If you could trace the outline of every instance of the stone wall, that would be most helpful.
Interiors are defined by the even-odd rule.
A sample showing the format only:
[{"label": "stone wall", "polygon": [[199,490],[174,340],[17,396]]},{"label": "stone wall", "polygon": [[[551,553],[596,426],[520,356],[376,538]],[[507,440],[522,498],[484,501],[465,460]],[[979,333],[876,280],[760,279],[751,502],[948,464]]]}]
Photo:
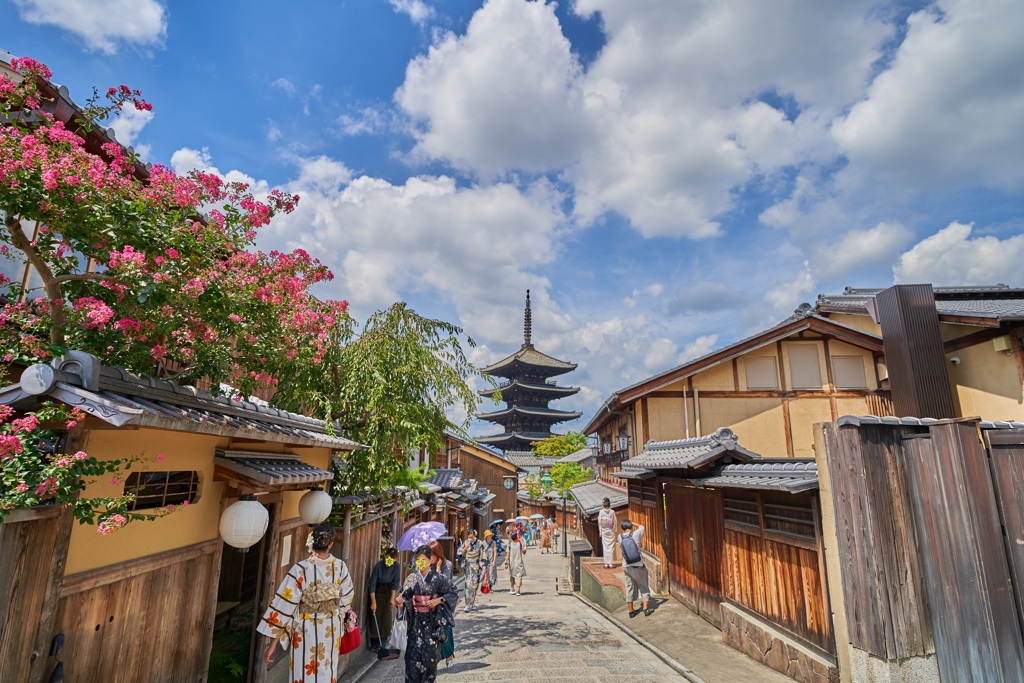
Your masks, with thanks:
[{"label": "stone wall", "polygon": [[839,672],[835,662],[803,645],[793,637],[780,631],[758,618],[728,603],[722,603],[723,638],[726,643],[758,661],[802,683],[839,683]]}]

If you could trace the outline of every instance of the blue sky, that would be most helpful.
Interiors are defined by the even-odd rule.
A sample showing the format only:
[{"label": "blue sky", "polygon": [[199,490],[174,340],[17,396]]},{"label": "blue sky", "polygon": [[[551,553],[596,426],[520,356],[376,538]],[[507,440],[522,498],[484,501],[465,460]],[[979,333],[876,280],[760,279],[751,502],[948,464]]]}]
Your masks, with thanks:
[{"label": "blue sky", "polygon": [[273,224],[260,237],[262,248],[306,248],[327,263],[338,276],[324,295],[349,299],[357,319],[400,298],[422,312],[457,322],[479,343],[473,359],[485,365],[514,350],[521,340],[523,290],[533,289],[536,344],[543,350],[581,365],[564,380],[584,389],[559,407],[583,410],[580,428],[610,392],[774,323],[821,292],[902,282],[1022,285],[1024,163],[1024,3],[1006,0],[794,2],[655,0],[361,0],[297,3],[162,3],[157,0],[0,0],[0,48],[45,62],[76,99],[85,100],[92,88],[125,83],[142,90],[155,112],[130,114],[116,124],[119,140],[136,146],[149,161],[247,179],[263,192],[279,186],[302,195],[299,211]]}]

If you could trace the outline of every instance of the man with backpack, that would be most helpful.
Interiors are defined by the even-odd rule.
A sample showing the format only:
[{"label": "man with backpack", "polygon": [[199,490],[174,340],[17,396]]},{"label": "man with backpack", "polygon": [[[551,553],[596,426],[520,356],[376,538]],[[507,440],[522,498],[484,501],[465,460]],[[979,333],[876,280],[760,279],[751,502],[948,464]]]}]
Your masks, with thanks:
[{"label": "man with backpack", "polygon": [[[630,519],[622,520],[621,527],[623,532],[618,537],[623,563],[623,569],[625,578],[627,606],[629,611],[629,617],[633,618],[641,611],[648,617],[654,612],[649,606],[650,593],[648,571],[644,563],[640,548],[645,529],[642,524],[635,528]],[[634,610],[634,602],[639,598],[642,603],[642,610]]]}]

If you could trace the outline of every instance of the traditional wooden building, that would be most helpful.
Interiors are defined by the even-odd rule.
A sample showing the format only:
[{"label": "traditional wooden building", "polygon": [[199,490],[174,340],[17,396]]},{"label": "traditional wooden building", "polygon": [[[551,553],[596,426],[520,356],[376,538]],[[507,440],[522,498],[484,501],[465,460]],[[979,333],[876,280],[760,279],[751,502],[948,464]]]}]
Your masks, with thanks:
[{"label": "traditional wooden building", "polygon": [[[124,477],[88,483],[85,496],[120,496],[128,487],[136,492],[133,510],[158,512],[169,503],[189,505],[154,521],[136,521],[110,535],[98,534],[95,526],[73,525],[68,507],[46,506],[9,515],[0,528],[0,576],[8,587],[24,587],[6,605],[0,662],[3,680],[34,682],[48,680],[56,661],[47,654],[56,636],[63,637],[62,660],[67,681],[160,681],[205,680],[217,616],[247,600],[259,615],[291,564],[302,557],[308,526],[300,516],[300,501],[309,489],[330,480],[332,458],[361,446],[329,432],[327,424],[311,418],[135,375],[115,367],[102,367],[94,357],[74,352],[52,364],[27,367],[19,383],[0,389],[0,404],[28,411],[48,400],[80,408],[90,416],[67,436],[68,453],[81,449],[102,460],[144,456]],[[245,554],[226,547],[218,532],[223,510],[245,496],[253,497],[269,513],[266,533]],[[267,671],[257,646],[248,667],[250,681],[266,681]]]},{"label": "traditional wooden building", "polygon": [[617,517],[620,521],[625,518],[625,514],[628,503],[628,495],[626,489],[596,480],[575,485],[570,488],[570,493],[576,504],[577,516],[577,529],[590,543],[596,556],[601,554],[602,545],[601,534],[597,521],[598,514],[603,506],[602,502],[605,497],[609,498],[612,510],[616,512]]},{"label": "traditional wooden building", "polygon": [[535,349],[532,343],[532,316],[528,289],[524,319],[524,342],[519,350],[496,363],[482,369],[483,373],[506,380],[498,388],[481,392],[482,397],[490,398],[499,391],[506,406],[503,410],[479,414],[478,419],[500,424],[504,428],[501,433],[478,438],[479,442],[506,450],[530,450],[532,443],[550,437],[552,425],[580,417],[581,413],[553,409],[548,406],[550,401],[573,395],[580,390],[575,387],[560,387],[550,379],[574,370],[577,365],[553,358]]},{"label": "traditional wooden building", "polygon": [[518,488],[519,468],[500,453],[485,446],[465,440],[452,433],[446,433],[444,450],[431,454],[431,466],[436,470],[442,468],[459,468],[462,479],[475,481],[478,489],[486,489],[488,498],[486,505],[487,515],[482,514],[481,505],[476,505],[474,511],[478,518],[472,526],[480,531],[485,530],[493,519],[506,519],[516,515],[516,492]]}]

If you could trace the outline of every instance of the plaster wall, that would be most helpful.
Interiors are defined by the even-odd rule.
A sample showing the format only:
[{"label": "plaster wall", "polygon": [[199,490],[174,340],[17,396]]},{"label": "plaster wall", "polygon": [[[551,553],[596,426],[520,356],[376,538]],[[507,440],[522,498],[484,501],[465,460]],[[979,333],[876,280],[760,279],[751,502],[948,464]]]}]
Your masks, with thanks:
[{"label": "plaster wall", "polygon": [[854,683],[941,683],[935,654],[898,661],[886,661],[855,648],[850,648],[851,670],[849,678],[842,678],[842,682],[850,681]]},{"label": "plaster wall", "polygon": [[954,355],[960,358],[960,365],[947,364],[949,375],[962,416],[978,416],[990,420],[1024,420],[1024,399],[1015,357],[994,349],[993,341],[989,340],[947,355],[947,360]]},{"label": "plaster wall", "polygon": [[841,417],[847,415],[862,416],[870,414],[867,400],[864,398],[836,398],[837,412],[837,416]]},{"label": "plaster wall", "polygon": [[828,314],[829,319],[835,322],[876,336],[881,337],[881,329],[879,324],[873,322],[868,315],[860,315],[837,313]]},{"label": "plaster wall", "polygon": [[790,400],[789,407],[793,445],[794,457],[814,457],[814,424],[832,421],[829,399],[824,398],[803,398]]},{"label": "plaster wall", "polygon": [[787,457],[787,452],[785,431],[781,400],[777,398],[700,398],[701,416],[701,427],[703,435],[712,434],[718,427],[729,427],[735,432],[742,446],[765,457]]},{"label": "plaster wall", "polygon": [[733,390],[735,386],[731,361],[727,361],[706,369],[693,376],[693,386],[699,390],[713,390],[728,391]]},{"label": "plaster wall", "polygon": [[692,396],[688,395],[685,403],[687,415],[684,414],[684,402],[682,398],[649,398],[647,404],[650,412],[649,421],[650,439],[657,441],[680,439],[686,438],[686,421],[688,416],[689,421],[690,437],[696,436]]}]

